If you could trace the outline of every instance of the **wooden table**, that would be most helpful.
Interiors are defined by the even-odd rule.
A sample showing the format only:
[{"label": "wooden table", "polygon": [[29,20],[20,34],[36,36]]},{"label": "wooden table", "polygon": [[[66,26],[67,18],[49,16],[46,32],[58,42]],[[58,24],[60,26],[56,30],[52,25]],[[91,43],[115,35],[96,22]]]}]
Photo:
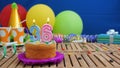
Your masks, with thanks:
[{"label": "wooden table", "polygon": [[[31,65],[25,65],[21,62],[18,60],[17,55],[16,53],[16,55],[12,55],[11,49],[9,47],[8,50],[8,54],[7,52],[8,58],[1,58],[0,61],[0,68],[120,68],[120,53],[119,49],[120,45],[116,45],[112,44],[108,45],[107,44],[91,43],[84,44],[78,43],[60,43],[59,45],[58,43],[56,47],[57,51],[58,51],[64,54],[64,58],[62,62],[58,64],[54,64],[38,65],[29,66]],[[17,52],[18,54],[22,52],[22,47],[16,47],[18,48]]]}]

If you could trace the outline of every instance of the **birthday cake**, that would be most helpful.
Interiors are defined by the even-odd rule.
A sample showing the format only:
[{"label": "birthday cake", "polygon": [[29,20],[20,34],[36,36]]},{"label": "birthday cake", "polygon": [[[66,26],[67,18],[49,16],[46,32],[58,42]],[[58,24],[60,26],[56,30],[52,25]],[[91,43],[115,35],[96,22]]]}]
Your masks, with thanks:
[{"label": "birthday cake", "polygon": [[32,43],[30,42],[25,44],[25,51],[26,49],[25,54],[26,58],[31,59],[45,59],[52,58],[56,56],[56,44],[53,40],[52,42],[48,44],[44,43]]}]

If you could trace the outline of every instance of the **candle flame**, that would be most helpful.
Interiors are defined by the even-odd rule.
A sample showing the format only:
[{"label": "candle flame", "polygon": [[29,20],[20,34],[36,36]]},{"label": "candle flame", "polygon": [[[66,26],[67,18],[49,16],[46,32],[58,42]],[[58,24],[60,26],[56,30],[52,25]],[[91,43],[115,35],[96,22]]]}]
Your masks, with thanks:
[{"label": "candle flame", "polygon": [[35,23],[35,19],[33,19],[33,23]]},{"label": "candle flame", "polygon": [[35,19],[33,19],[33,24],[35,27]]},{"label": "candle flame", "polygon": [[47,19],[47,22],[51,21],[50,20],[49,16]]}]

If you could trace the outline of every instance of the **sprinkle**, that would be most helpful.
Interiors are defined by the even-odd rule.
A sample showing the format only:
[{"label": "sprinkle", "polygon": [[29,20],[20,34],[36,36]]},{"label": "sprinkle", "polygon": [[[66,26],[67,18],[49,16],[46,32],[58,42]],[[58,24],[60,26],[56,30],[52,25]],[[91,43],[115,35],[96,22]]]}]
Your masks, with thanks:
[{"label": "sprinkle", "polygon": [[107,50],[107,48],[105,47],[102,48],[105,50]]},{"label": "sprinkle", "polygon": [[47,44],[49,44],[49,42],[44,42]]},{"label": "sprinkle", "polygon": [[83,48],[87,48],[84,44],[83,47]]},{"label": "sprinkle", "polygon": [[117,49],[120,50],[120,48]]},{"label": "sprinkle", "polygon": [[76,59],[80,60],[83,58],[79,57]]},{"label": "sprinkle", "polygon": [[109,62],[111,62],[111,63],[115,60],[110,59]]},{"label": "sprinkle", "polygon": [[63,47],[62,50],[65,50]]},{"label": "sprinkle", "polygon": [[88,54],[91,54],[91,51],[87,51]]},{"label": "sprinkle", "polygon": [[96,47],[96,51],[99,51],[98,47],[97,49]]},{"label": "sprinkle", "polygon": [[100,45],[101,48],[103,45]]},{"label": "sprinkle", "polygon": [[107,45],[110,46],[110,44]]},{"label": "sprinkle", "polygon": [[10,50],[11,51],[12,51],[11,47]]},{"label": "sprinkle", "polygon": [[113,52],[110,52],[110,54],[113,54]]}]

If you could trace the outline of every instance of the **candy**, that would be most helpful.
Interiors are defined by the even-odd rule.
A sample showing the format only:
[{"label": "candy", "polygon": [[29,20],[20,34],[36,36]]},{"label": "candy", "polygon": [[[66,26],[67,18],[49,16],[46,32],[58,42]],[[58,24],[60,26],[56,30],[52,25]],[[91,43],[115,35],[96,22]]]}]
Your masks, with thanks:
[{"label": "candy", "polygon": [[117,49],[120,50],[120,48]]},{"label": "candy", "polygon": [[113,54],[113,52],[110,52],[110,54]]},{"label": "candy", "polygon": [[115,60],[110,59],[109,62],[111,62],[111,63]]},{"label": "candy", "polygon": [[97,49],[96,47],[96,51],[99,51],[98,47]]},{"label": "candy", "polygon": [[80,60],[83,58],[79,57],[76,59]]},{"label": "candy", "polygon": [[109,50],[105,47],[101,47],[105,50]]},{"label": "candy", "polygon": [[88,54],[91,54],[91,51],[87,51]]},{"label": "candy", "polygon": [[63,47],[62,50],[65,50]]}]

